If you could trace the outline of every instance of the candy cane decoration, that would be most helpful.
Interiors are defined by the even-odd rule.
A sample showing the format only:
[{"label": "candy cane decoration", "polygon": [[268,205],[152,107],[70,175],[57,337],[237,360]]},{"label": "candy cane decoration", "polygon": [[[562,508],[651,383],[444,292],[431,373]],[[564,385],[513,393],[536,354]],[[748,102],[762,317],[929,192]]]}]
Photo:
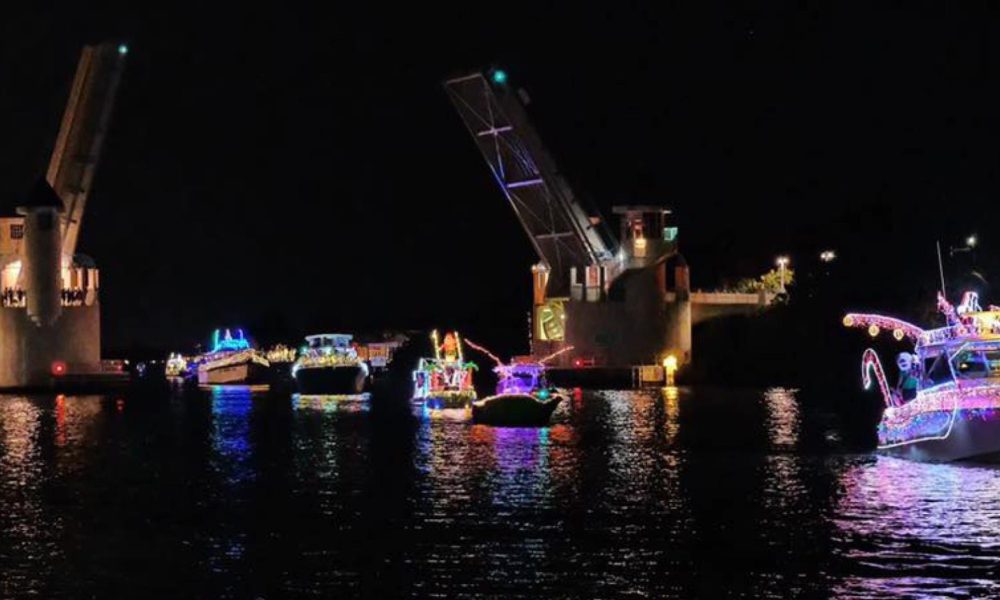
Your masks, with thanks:
[{"label": "candy cane decoration", "polygon": [[898,406],[899,404],[894,394],[891,393],[885,376],[883,368],[876,352],[873,349],[869,348],[864,351],[862,358],[862,381],[865,389],[871,389],[872,380],[870,372],[874,371],[876,380],[878,383],[880,391],[887,406]]}]

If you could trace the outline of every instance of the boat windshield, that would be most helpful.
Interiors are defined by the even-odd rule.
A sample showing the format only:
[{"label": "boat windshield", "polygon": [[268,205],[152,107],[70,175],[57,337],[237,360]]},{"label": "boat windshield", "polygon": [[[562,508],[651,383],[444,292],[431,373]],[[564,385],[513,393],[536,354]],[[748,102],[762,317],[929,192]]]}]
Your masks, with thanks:
[{"label": "boat windshield", "polygon": [[1000,377],[1000,349],[971,349],[960,352],[955,358],[954,363],[955,371],[960,379],[974,379],[992,377]]}]

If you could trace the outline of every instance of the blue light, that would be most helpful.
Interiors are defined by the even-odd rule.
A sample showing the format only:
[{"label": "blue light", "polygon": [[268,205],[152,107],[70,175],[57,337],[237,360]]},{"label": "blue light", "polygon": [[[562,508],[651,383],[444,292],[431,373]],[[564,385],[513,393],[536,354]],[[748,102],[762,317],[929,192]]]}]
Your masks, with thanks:
[{"label": "blue light", "polygon": [[216,329],[213,334],[213,348],[211,352],[238,351],[250,349],[249,341],[244,336],[242,329],[237,329],[237,337],[233,338],[229,330],[225,330],[225,336],[220,339],[220,330]]},{"label": "blue light", "polygon": [[496,84],[501,85],[507,83],[507,74],[504,70],[500,69],[494,69],[491,74],[492,81]]}]

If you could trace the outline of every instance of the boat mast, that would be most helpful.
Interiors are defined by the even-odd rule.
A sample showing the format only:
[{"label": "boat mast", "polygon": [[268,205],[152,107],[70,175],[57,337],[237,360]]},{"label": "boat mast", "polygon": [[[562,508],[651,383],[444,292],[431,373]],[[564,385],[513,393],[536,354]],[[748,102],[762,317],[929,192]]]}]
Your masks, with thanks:
[{"label": "boat mast", "polygon": [[941,251],[940,242],[939,240],[936,242],[937,256],[939,267],[939,272],[941,284],[941,292],[944,297],[947,298],[945,287],[945,280],[944,276],[942,256]]}]

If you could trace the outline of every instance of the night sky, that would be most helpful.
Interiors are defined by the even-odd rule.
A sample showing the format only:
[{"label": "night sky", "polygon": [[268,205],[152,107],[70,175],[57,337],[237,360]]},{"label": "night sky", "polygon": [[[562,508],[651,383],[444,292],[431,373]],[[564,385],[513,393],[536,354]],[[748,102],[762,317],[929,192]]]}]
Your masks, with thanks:
[{"label": "night sky", "polygon": [[977,254],[946,258],[949,277],[995,273],[1000,159],[1000,16],[942,2],[934,10],[872,9],[865,3],[841,3],[821,9],[741,7],[711,3],[590,8],[575,4],[464,3],[462,8],[398,7],[337,3],[309,9],[282,2],[268,10],[178,3],[94,13],[80,3],[30,14],[30,3],[5,8],[0,28],[0,198],[9,213],[47,164],[82,43],[125,41],[131,50],[112,125],[84,219],[79,250],[94,257],[102,271],[104,347],[111,352],[142,346],[187,350],[217,325],[256,326],[263,338],[325,330],[365,331],[458,326],[509,351],[525,352],[533,250],[439,84],[446,76],[490,64],[502,65],[532,99],[529,111],[547,144],[581,195],[591,198],[609,217],[613,203],[661,203],[673,207],[695,285],[710,288],[727,279],[760,274],[785,252],[802,273],[827,246],[839,252],[845,306],[860,302],[891,310],[895,302],[930,302],[937,277],[934,240],[956,246],[972,231],[980,235]]}]

